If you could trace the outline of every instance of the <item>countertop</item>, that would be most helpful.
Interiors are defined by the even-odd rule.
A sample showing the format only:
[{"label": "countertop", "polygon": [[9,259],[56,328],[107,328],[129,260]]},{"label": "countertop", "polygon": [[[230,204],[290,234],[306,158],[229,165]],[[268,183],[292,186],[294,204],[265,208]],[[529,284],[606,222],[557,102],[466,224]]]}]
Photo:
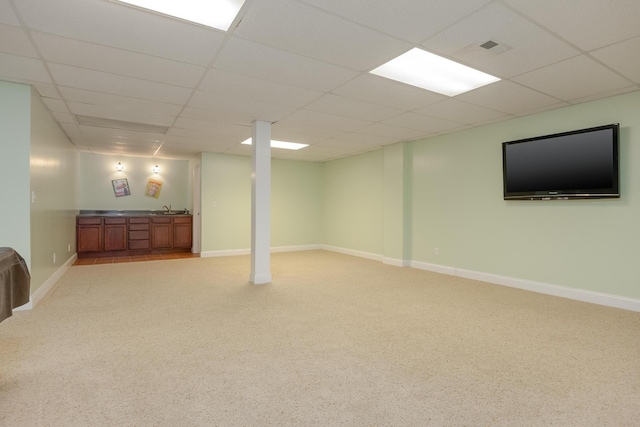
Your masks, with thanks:
[{"label": "countertop", "polygon": [[168,212],[165,210],[79,210],[79,216],[152,216],[191,216],[190,212],[183,210],[175,210]]}]

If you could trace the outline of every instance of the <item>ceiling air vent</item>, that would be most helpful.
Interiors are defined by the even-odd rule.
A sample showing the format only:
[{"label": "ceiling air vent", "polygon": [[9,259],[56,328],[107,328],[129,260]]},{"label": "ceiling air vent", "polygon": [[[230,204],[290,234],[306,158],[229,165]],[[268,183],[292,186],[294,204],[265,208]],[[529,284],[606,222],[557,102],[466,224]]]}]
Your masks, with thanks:
[{"label": "ceiling air vent", "polygon": [[487,49],[491,49],[499,45],[495,42],[491,40],[488,41],[480,45],[483,48],[489,50]]},{"label": "ceiling air vent", "polygon": [[125,130],[165,135],[168,131],[168,127],[149,124],[123,121],[80,115],[74,115],[80,125],[92,126],[97,127]]},{"label": "ceiling air vent", "polygon": [[489,40],[479,45],[480,47],[489,52],[495,54],[500,54],[512,49],[511,47],[503,43],[499,43],[495,41],[491,40]]}]

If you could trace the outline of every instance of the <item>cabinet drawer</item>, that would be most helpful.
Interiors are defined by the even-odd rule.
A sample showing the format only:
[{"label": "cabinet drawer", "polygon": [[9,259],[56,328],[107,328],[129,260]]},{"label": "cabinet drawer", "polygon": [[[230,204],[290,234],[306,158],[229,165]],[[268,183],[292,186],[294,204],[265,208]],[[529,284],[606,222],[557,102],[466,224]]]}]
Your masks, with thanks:
[{"label": "cabinet drawer", "polygon": [[76,222],[80,225],[100,225],[102,221],[102,218],[96,217],[78,217]]},{"label": "cabinet drawer", "polygon": [[155,217],[151,219],[154,224],[166,224],[171,223],[172,218],[170,217]]},{"label": "cabinet drawer", "polygon": [[148,224],[149,222],[149,218],[145,217],[139,217],[141,218],[135,217],[137,218],[129,218],[129,223],[132,224]]},{"label": "cabinet drawer", "polygon": [[191,223],[192,221],[192,217],[175,217],[174,219],[174,223]]},{"label": "cabinet drawer", "polygon": [[126,224],[126,218],[104,218],[104,223],[107,224]]},{"label": "cabinet drawer", "polygon": [[145,230],[149,230],[149,224],[130,224],[129,226],[129,230],[132,231]]},{"label": "cabinet drawer", "polygon": [[144,231],[129,231],[129,240],[148,240],[150,236],[148,230]]},{"label": "cabinet drawer", "polygon": [[145,240],[130,240],[129,243],[129,249],[131,250],[150,249],[150,241],[148,238]]}]

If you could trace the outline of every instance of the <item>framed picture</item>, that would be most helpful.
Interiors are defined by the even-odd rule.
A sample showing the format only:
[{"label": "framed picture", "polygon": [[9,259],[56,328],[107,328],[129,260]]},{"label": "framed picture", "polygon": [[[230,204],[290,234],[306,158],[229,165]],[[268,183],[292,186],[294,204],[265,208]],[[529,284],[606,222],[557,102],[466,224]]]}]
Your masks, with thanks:
[{"label": "framed picture", "polygon": [[149,197],[158,198],[163,185],[163,182],[156,179],[154,179],[150,178],[147,183],[147,185],[145,191],[145,196]]},{"label": "framed picture", "polygon": [[112,180],[112,184],[115,197],[120,197],[127,196],[131,195],[127,179],[126,178],[124,179],[120,179]]}]

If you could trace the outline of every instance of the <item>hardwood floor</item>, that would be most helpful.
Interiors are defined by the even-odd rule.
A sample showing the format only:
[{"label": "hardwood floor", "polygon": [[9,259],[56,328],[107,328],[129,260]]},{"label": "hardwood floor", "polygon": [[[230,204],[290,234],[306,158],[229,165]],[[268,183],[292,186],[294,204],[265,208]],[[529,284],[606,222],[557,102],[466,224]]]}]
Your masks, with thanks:
[{"label": "hardwood floor", "polygon": [[142,255],[133,256],[115,257],[91,258],[80,258],[75,261],[73,265],[88,265],[101,264],[118,263],[139,262],[157,260],[165,260],[200,257],[200,254],[188,253],[175,253],[171,254],[164,254]]}]

